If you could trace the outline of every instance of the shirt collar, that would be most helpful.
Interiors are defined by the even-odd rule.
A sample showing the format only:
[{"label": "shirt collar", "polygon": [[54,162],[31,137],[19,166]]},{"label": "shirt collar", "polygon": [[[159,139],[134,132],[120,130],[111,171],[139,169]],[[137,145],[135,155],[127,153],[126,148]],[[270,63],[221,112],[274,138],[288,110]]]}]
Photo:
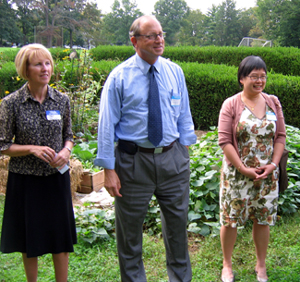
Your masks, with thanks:
[{"label": "shirt collar", "polygon": [[[19,90],[21,94],[23,94],[22,100],[21,102],[23,103],[27,101],[29,99],[33,99],[32,95],[30,93],[28,86],[28,82],[26,82],[21,88],[20,90]],[[55,101],[57,101],[58,100],[55,94],[55,90],[48,85],[48,94],[46,98],[47,99],[49,98]]]},{"label": "shirt collar", "polygon": [[[151,65],[145,61],[136,53],[136,63],[137,65],[140,69],[144,75],[148,75],[147,74],[149,71]],[[154,64],[154,66],[157,72],[160,73],[161,67],[161,57],[159,56],[157,60]]]}]

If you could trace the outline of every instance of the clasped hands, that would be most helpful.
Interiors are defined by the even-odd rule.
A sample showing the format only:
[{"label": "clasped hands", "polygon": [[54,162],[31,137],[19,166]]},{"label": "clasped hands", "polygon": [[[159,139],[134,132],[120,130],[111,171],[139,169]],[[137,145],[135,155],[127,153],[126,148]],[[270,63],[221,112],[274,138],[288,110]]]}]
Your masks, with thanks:
[{"label": "clasped hands", "polygon": [[258,181],[262,179],[266,179],[270,173],[272,173],[275,168],[275,166],[271,164],[268,164],[257,168],[253,168],[243,167],[245,168],[241,169],[241,173],[243,174],[254,181]]},{"label": "clasped hands", "polygon": [[56,153],[53,149],[47,146],[36,146],[36,147],[33,154],[49,164],[50,166],[54,168],[61,167],[67,164],[69,160],[70,156],[70,152],[67,149],[63,148],[60,152]]}]

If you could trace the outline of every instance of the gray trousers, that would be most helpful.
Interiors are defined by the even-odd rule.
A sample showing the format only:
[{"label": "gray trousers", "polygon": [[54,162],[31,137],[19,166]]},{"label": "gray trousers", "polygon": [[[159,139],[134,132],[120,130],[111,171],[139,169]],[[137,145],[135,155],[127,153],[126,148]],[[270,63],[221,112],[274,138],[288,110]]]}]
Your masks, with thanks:
[{"label": "gray trousers", "polygon": [[142,257],[142,229],[144,220],[148,209],[148,205],[153,193],[156,197],[161,208],[162,230],[166,252],[166,258],[167,270],[170,282],[186,282],[191,281],[192,277],[191,266],[188,252],[187,233],[187,218],[189,198],[189,179],[190,175],[189,164],[189,154],[187,148],[176,141],[174,145],[169,151],[159,154],[155,154],[138,152],[134,155],[128,154],[116,147],[116,170],[121,182],[121,187],[120,192],[123,197],[115,197],[116,228],[118,255],[122,282],[147,282]]}]

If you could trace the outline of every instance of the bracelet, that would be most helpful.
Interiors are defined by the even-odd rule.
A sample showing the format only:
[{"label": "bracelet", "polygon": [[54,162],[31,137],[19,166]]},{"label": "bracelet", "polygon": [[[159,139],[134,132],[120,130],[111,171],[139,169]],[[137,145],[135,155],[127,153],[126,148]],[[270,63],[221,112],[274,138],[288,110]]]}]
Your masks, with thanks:
[{"label": "bracelet", "polygon": [[274,166],[275,166],[276,170],[278,167],[278,165],[277,165],[273,162],[270,163]]},{"label": "bracelet", "polygon": [[71,154],[71,149],[69,147],[65,146],[64,148],[66,148]]},{"label": "bracelet", "polygon": [[240,171],[240,169],[242,165],[242,161],[237,169],[239,173]]}]

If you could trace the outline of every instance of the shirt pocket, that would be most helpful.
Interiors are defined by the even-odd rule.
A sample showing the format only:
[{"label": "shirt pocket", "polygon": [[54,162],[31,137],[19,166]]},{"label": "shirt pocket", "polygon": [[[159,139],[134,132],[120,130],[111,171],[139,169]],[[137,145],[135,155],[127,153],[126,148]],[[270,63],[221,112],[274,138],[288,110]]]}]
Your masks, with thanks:
[{"label": "shirt pocket", "polygon": [[170,102],[172,113],[173,116],[177,118],[180,114],[181,104],[181,93],[177,93],[172,90],[170,93]]}]

